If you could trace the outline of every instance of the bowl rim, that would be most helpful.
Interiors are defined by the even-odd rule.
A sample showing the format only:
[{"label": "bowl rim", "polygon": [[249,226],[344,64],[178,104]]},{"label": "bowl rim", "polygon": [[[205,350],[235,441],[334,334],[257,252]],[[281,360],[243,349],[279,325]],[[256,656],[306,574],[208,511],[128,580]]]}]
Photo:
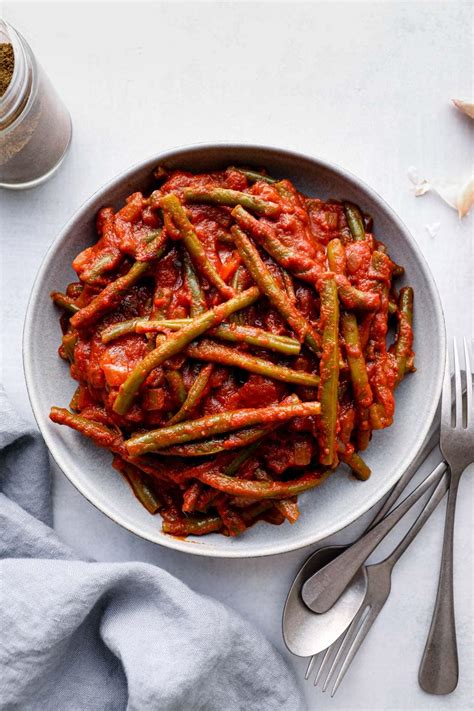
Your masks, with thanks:
[{"label": "bowl rim", "polygon": [[[55,463],[75,488],[98,510],[118,525],[142,539],[181,552],[209,557],[244,559],[277,555],[301,549],[319,542],[343,530],[362,517],[386,495],[413,462],[425,442],[437,410],[441,392],[446,354],[446,331],[444,315],[438,290],[428,264],[416,241],[407,227],[390,205],[371,187],[350,171],[341,166],[314,155],[270,145],[240,142],[204,142],[175,146],[141,160],[121,171],[101,186],[75,210],[49,246],[41,262],[30,293],[23,326],[22,349],[23,367],[29,400],[35,420]],[[412,448],[410,458],[399,470],[397,480],[390,483],[380,495],[378,491],[354,509],[350,509],[345,518],[315,535],[310,533],[295,542],[290,542],[284,538],[242,551],[211,546],[197,541],[164,535],[158,530],[156,538],[151,538],[141,527],[122,520],[105,506],[99,505],[80,479],[70,472],[55,444],[54,438],[42,424],[43,415],[36,386],[33,378],[31,340],[34,306],[45,274],[54,260],[56,249],[62,242],[80,215],[85,214],[101,195],[116,188],[132,174],[148,165],[159,164],[190,151],[201,153],[214,150],[237,151],[242,149],[276,153],[285,158],[312,162],[346,180],[367,194],[375,202],[379,204],[408,242],[417,260],[431,295],[441,338],[441,355],[438,370],[433,376],[435,394],[429,408],[429,413]]]}]

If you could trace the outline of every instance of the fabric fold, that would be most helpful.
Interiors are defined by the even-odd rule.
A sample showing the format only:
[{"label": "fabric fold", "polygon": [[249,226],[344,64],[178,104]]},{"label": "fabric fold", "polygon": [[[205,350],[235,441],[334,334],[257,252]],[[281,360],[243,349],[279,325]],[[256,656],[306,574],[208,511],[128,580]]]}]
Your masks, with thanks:
[{"label": "fabric fold", "polygon": [[234,612],[212,598],[197,594],[161,568],[142,563],[100,563],[77,560],[73,551],[63,544],[51,528],[51,485],[47,452],[40,435],[20,420],[0,390],[0,601],[0,707],[7,711],[121,711],[156,711],[298,711],[305,707],[292,672],[267,640]]}]

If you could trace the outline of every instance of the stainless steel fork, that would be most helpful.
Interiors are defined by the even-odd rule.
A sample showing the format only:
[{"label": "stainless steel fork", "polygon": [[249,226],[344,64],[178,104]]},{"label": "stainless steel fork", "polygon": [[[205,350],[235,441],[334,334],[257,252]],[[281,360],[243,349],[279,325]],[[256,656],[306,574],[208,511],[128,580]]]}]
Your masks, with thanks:
[{"label": "stainless steel fork", "polygon": [[[350,626],[340,638],[326,650],[310,660],[305,676],[307,680],[315,672],[314,686],[323,681],[323,692],[332,684],[331,697],[335,693],[356,654],[390,594],[390,578],[393,567],[420,530],[445,494],[449,476],[445,474],[411,528],[392,553],[384,560],[374,565],[367,566],[367,589],[363,604]],[[447,422],[449,427],[444,436],[446,441],[452,431],[451,424],[456,429],[456,421],[465,431],[457,439],[457,446],[464,452],[457,457],[461,463],[454,486],[456,492],[460,476],[467,465],[474,460],[474,419],[472,389],[472,375],[468,347],[464,340],[466,383],[465,409],[463,418],[463,388],[456,346],[454,346],[455,386],[454,408],[456,420],[452,424],[450,404],[452,400],[449,362],[447,362],[442,397],[442,423]],[[448,682],[454,678],[452,674],[444,673],[446,649],[443,649],[444,637],[436,639],[432,636],[438,605],[443,609],[442,602],[450,578],[443,578],[442,571],[434,618],[423,661],[435,662],[438,666],[427,667],[429,681],[435,681],[437,688],[448,688]],[[452,597],[452,528],[449,534],[449,500],[446,529],[451,538],[446,551],[446,557],[451,553],[450,565],[451,603],[447,608],[449,613],[442,618],[441,633],[453,633],[455,667],[450,657],[449,670],[455,669],[457,678],[457,658]],[[452,445],[448,444],[442,452],[447,460]],[[439,473],[448,465],[443,462],[436,468]],[[439,650],[439,658],[434,655],[433,650]],[[445,559],[446,543],[443,549],[443,562]],[[431,693],[450,693],[434,691]]]},{"label": "stainless steel fork", "polygon": [[442,396],[440,445],[443,455],[450,467],[451,476],[447,506],[442,556],[437,596],[431,625],[419,671],[419,683],[425,692],[436,694],[448,694],[456,688],[459,674],[456,635],[453,592],[453,541],[455,510],[460,477],[468,465],[474,461],[474,434],[473,385],[468,344],[464,338],[464,349],[466,384],[466,395],[463,399],[463,385],[456,341],[453,342],[455,404],[452,408],[449,356],[447,358]]}]

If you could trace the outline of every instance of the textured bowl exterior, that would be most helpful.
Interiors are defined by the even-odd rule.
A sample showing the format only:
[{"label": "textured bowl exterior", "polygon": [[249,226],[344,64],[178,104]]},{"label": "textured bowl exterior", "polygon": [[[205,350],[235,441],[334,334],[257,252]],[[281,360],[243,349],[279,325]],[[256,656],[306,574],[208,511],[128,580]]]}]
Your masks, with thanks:
[{"label": "textured bowl exterior", "polygon": [[[78,210],[53,243],[41,266],[32,291],[25,321],[23,348],[25,376],[33,412],[53,458],[72,483],[91,503],[117,523],[144,539],[188,553],[218,557],[250,557],[277,554],[310,545],[342,529],[367,511],[390,490],[413,460],[425,440],[439,401],[446,348],[444,320],[437,290],[425,260],[407,229],[387,204],[371,189],[347,171],[315,158],[276,148],[248,145],[213,144],[179,148],[160,154],[125,171],[98,191]],[[75,388],[66,365],[57,355],[60,333],[57,313],[48,296],[53,289],[61,290],[76,277],[70,264],[77,253],[95,241],[95,217],[100,206],[109,205],[118,208],[126,196],[137,189],[145,192],[151,188],[151,173],[159,162],[171,168],[205,171],[223,168],[232,164],[264,166],[271,175],[290,178],[304,194],[324,198],[346,198],[357,203],[374,218],[375,234],[386,244],[395,261],[406,266],[405,282],[415,288],[415,345],[418,371],[403,381],[397,391],[395,423],[388,430],[375,432],[370,447],[363,455],[373,472],[368,482],[360,482],[341,471],[325,482],[323,486],[300,496],[301,518],[293,525],[273,526],[259,523],[236,540],[216,534],[183,540],[162,534],[160,516],[152,517],[136,500],[126,483],[111,466],[111,455],[68,428],[53,424],[47,416],[52,405],[67,406]]]}]

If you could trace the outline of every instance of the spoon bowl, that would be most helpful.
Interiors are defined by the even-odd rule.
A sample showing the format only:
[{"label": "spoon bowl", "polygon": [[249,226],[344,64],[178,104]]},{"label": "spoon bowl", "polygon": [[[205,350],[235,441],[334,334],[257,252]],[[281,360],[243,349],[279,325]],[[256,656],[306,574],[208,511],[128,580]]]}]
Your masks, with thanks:
[{"label": "spoon bowl", "polygon": [[304,582],[312,575],[344,551],[346,546],[328,546],[315,551],[305,562],[297,574],[288,594],[283,613],[283,637],[288,650],[297,656],[305,657],[315,655],[329,647],[341,636],[351,623],[363,603],[367,587],[367,577],[365,566],[361,567],[354,579],[330,610],[323,614],[314,613],[306,606],[301,597],[301,589]]},{"label": "spoon bowl", "polygon": [[[316,613],[307,607],[301,596],[302,587],[309,578],[354,544],[327,546],[316,550],[305,562],[297,574],[288,594],[283,613],[283,637],[288,650],[298,656],[313,656],[326,649],[338,639],[352,622],[362,606],[369,587],[367,574],[365,565],[360,567],[351,582],[333,606],[323,614]],[[372,524],[373,527],[385,517],[413,477],[418,468],[439,440],[439,425],[437,417],[432,423],[426,442],[411,465],[405,472],[390,494],[377,514]]]}]

